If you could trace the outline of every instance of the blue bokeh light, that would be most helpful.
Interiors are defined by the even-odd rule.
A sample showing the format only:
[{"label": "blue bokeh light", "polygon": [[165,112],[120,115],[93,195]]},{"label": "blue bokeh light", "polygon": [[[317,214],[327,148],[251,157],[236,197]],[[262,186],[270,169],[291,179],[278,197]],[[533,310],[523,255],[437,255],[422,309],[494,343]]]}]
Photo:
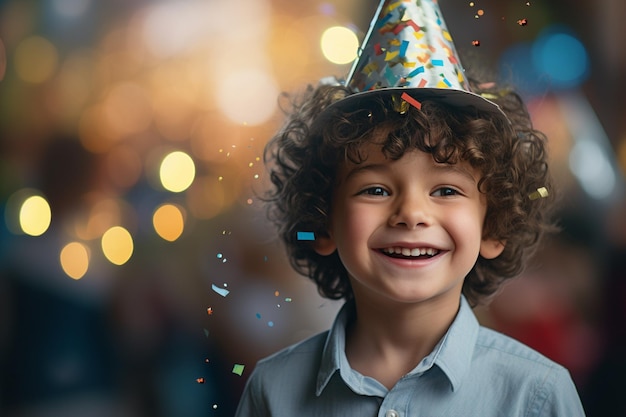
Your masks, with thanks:
[{"label": "blue bokeh light", "polygon": [[502,55],[500,59],[500,77],[512,83],[525,95],[541,95],[550,90],[563,90],[576,88],[588,78],[590,71],[590,63],[589,56],[585,47],[579,39],[566,27],[559,25],[554,25],[544,30],[533,43],[520,43],[512,45]]},{"label": "blue bokeh light", "polygon": [[538,72],[545,73],[549,76],[553,89],[560,89],[576,87],[586,80],[589,74],[590,65],[588,54],[582,42],[578,39],[565,28],[560,26],[553,26],[544,31],[537,39],[532,46],[532,58],[533,64]]}]

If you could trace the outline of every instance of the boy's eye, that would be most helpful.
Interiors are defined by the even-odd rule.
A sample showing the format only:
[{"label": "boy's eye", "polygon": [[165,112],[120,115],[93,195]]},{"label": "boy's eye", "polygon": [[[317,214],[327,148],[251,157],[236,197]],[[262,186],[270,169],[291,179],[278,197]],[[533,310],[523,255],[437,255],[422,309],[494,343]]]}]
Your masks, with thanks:
[{"label": "boy's eye", "polygon": [[435,196],[444,197],[458,195],[459,193],[456,189],[448,187],[441,187],[433,192],[432,195]]},{"label": "boy's eye", "polygon": [[362,190],[361,193],[362,194],[370,195],[375,196],[389,196],[389,194],[384,188],[380,187],[372,187]]}]

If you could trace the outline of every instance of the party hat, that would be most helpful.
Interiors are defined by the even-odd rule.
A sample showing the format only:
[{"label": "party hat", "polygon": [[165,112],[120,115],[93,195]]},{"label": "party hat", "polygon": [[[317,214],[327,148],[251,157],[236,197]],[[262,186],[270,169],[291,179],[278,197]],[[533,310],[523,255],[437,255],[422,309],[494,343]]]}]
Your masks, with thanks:
[{"label": "party hat", "polygon": [[355,94],[346,97],[336,104],[342,107],[346,107],[358,105],[358,100],[372,94],[399,96],[404,100],[419,107],[421,100],[430,99],[461,107],[475,107],[480,110],[503,113],[496,104],[476,94],[471,91],[451,36],[436,0],[382,0],[379,5],[360,50],[359,56],[354,63],[345,83]]}]

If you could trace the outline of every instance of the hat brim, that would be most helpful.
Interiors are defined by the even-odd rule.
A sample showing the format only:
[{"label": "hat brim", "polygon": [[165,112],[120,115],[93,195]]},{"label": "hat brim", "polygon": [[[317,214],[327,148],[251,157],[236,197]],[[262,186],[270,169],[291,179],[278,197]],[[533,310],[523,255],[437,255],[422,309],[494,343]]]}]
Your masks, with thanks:
[{"label": "hat brim", "polygon": [[377,97],[387,99],[393,95],[400,96],[404,93],[406,93],[419,102],[429,100],[468,110],[473,108],[482,112],[492,113],[502,116],[508,120],[507,116],[497,104],[477,94],[463,90],[440,88],[418,88],[396,87],[389,87],[355,93],[347,96],[329,106],[327,110],[332,108],[346,111],[357,109],[365,102]]}]

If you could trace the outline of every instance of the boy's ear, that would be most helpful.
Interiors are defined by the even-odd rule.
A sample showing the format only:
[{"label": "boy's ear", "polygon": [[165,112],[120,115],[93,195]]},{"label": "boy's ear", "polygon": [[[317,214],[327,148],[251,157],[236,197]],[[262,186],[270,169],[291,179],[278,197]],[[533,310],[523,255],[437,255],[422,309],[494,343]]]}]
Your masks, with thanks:
[{"label": "boy's ear", "polygon": [[321,236],[317,235],[313,244],[313,248],[319,255],[326,256],[330,255],[336,250],[336,246],[333,238],[329,236]]},{"label": "boy's ear", "polygon": [[505,242],[500,240],[492,239],[482,239],[480,246],[480,255],[484,258],[489,259],[493,259],[499,256],[503,251],[505,247]]}]

